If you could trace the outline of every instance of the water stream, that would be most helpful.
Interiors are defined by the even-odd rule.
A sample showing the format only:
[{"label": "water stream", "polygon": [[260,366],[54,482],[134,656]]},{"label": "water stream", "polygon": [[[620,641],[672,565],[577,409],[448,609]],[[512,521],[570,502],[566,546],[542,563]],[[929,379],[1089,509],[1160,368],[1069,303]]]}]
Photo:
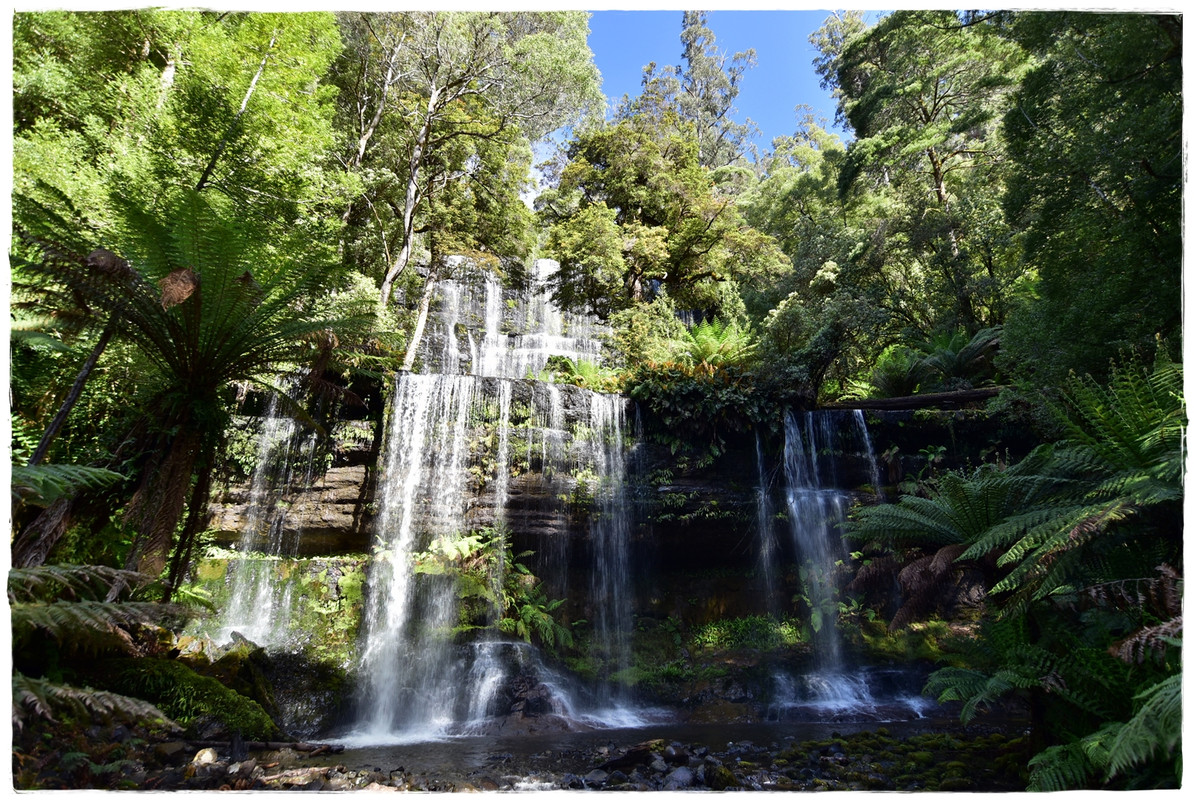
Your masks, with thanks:
[{"label": "water stream", "polygon": [[[843,453],[848,449],[862,459],[873,489],[877,492],[880,485],[878,468],[862,412],[815,411],[798,414],[787,410],[784,419],[783,475],[790,533],[798,565],[802,601],[811,623],[813,644],[813,670],[797,675],[779,670],[775,676],[775,691],[770,716],[779,719],[884,719],[921,716],[930,703],[918,695],[915,687],[904,685],[898,679],[901,674],[865,668],[851,662],[844,650],[838,620],[840,567],[846,555],[839,528],[854,498],[840,486]],[[763,497],[765,482],[761,476],[759,507],[760,553],[774,553],[769,518],[765,523],[762,516],[770,513],[770,504]],[[758,449],[759,472],[764,475],[762,452]]]}]

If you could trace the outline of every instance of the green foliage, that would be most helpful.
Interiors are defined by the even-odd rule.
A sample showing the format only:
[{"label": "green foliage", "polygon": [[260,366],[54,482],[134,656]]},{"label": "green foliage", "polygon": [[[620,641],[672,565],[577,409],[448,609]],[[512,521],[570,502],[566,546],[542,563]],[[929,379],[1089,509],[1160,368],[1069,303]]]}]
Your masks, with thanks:
[{"label": "green foliage", "polygon": [[414,555],[414,570],[417,575],[448,576],[453,582],[458,600],[462,602],[458,632],[491,627],[503,633],[540,645],[550,652],[574,646],[571,630],[555,618],[565,600],[546,598],[540,581],[523,562],[532,552],[514,554],[509,543],[509,531],[503,524],[468,534],[446,535],[435,538],[426,551]]},{"label": "green foliage", "polygon": [[1071,370],[1103,379],[1111,359],[1128,350],[1147,354],[1157,333],[1176,342],[1181,333],[1182,227],[1182,25],[1179,17],[1161,14],[1019,12],[1011,18],[1008,35],[1036,57],[1002,122],[1008,144],[1007,187],[1003,202],[1009,222],[1021,232],[1023,260],[1030,271],[1032,299],[1009,317],[1003,342],[1016,376],[1042,388],[1061,384]]},{"label": "green foliage", "polygon": [[650,432],[670,447],[672,453],[707,461],[719,457],[727,448],[727,437],[746,431],[769,416],[774,407],[757,387],[753,375],[737,367],[727,366],[712,372],[698,372],[684,366],[668,364],[640,366],[628,379],[629,393],[649,414]]},{"label": "green foliage", "polygon": [[164,715],[156,706],[142,700],[115,693],[63,685],[14,673],[12,680],[13,716],[13,727],[20,731],[31,717],[35,717],[56,723],[55,714],[100,722],[118,721],[128,723],[148,723],[168,732],[181,733],[182,729]]},{"label": "green foliage", "polygon": [[177,605],[108,600],[109,593],[116,596],[131,587],[140,587],[149,579],[143,574],[97,566],[51,565],[9,570],[7,590],[11,619],[14,662],[17,666],[13,674],[13,722],[19,730],[31,716],[53,721],[55,714],[99,721],[147,722],[167,728],[174,726],[157,707],[119,694],[65,685],[54,679],[25,673],[22,669],[45,661],[47,654],[56,659],[85,661],[96,654],[114,651],[137,654],[141,652],[140,640],[145,628],[156,630],[162,626],[178,627],[195,612]]},{"label": "green foliage", "polygon": [[708,623],[693,630],[690,637],[693,646],[715,650],[750,649],[769,651],[791,646],[806,641],[807,635],[800,623],[793,619],[779,619],[769,616],[757,615],[722,619]]},{"label": "green foliage", "polygon": [[125,693],[151,701],[185,728],[191,729],[208,718],[213,718],[229,731],[238,733],[246,739],[263,741],[278,738],[279,731],[275,723],[258,703],[226,687],[214,678],[201,676],[177,660],[138,659],[109,662],[103,666],[113,686]]},{"label": "green foliage", "polygon": [[[1136,359],[1114,369],[1109,385],[1102,387],[1090,379],[1071,378],[1064,395],[1066,407],[1059,410],[1070,435],[1057,450],[1057,469],[1070,479],[1070,490],[1057,493],[1040,506],[991,529],[968,549],[967,558],[1000,550],[999,564],[1012,570],[992,591],[1009,593],[1010,607],[1017,608],[1053,595],[1070,594],[1086,586],[1119,578],[1144,576],[1158,562],[1147,563],[1158,552],[1172,551],[1160,560],[1174,563],[1177,543],[1172,525],[1180,518],[1185,410],[1181,390],[1182,366],[1159,359],[1155,368],[1149,372]],[[1142,558],[1117,558],[1111,554],[1132,543],[1139,544],[1129,550]]]},{"label": "green foliage", "polygon": [[559,168],[558,185],[538,197],[537,208],[550,228],[546,253],[561,262],[553,286],[556,301],[568,309],[586,309],[604,317],[652,299],[663,289],[681,308],[704,309],[723,315],[725,288],[762,282],[782,271],[786,259],[769,237],[747,226],[730,198],[719,194],[700,163],[693,129],[669,110],[660,113],[632,112],[607,124],[577,131],[567,148],[567,163]]},{"label": "green foliage", "polygon": [[73,495],[84,489],[98,489],[111,486],[125,478],[122,474],[107,469],[67,464],[40,464],[31,467],[13,463],[11,475],[13,503],[25,503],[38,506],[47,506],[62,497]]},{"label": "green foliage", "polygon": [[964,721],[1009,693],[1024,694],[1038,710],[1037,735],[1049,745],[1032,760],[1032,787],[1050,790],[1117,783],[1129,769],[1142,785],[1165,785],[1181,772],[1177,743],[1180,667],[1167,645],[1180,644],[1180,571],[1168,565],[1181,562],[1180,530],[1185,413],[1181,390],[1181,366],[1167,361],[1162,350],[1151,372],[1134,359],[1113,367],[1108,384],[1072,377],[1057,408],[1069,435],[1050,454],[1039,450],[1015,469],[1040,478],[1045,489],[1005,520],[982,519],[960,559],[996,554],[1006,573],[991,589],[1000,617],[985,624],[966,665],[933,674],[926,689],[944,699],[961,700]]},{"label": "green foliage", "polygon": [[619,391],[621,384],[621,379],[618,373],[594,361],[582,358],[574,359],[564,356],[554,355],[548,357],[545,370],[546,376],[553,382],[564,383],[591,389],[595,391],[609,393]]}]

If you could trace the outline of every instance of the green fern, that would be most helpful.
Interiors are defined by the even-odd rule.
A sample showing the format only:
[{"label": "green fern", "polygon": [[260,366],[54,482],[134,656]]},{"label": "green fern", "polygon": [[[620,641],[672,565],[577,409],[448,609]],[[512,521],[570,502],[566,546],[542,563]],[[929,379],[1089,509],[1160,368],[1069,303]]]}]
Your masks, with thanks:
[{"label": "green fern", "polygon": [[1160,757],[1166,760],[1172,759],[1179,750],[1182,737],[1181,673],[1177,673],[1137,694],[1134,699],[1143,702],[1138,712],[1125,724],[1118,728],[1109,749],[1108,776],[1113,777]]},{"label": "green fern", "polygon": [[182,728],[165,716],[155,705],[136,698],[110,692],[82,689],[29,677],[17,672],[12,679],[12,721],[15,728],[20,731],[28,720],[35,717],[52,722],[56,721],[54,714],[64,712],[73,716],[91,719],[96,722],[120,721],[127,723],[147,723],[173,734],[182,734]]},{"label": "green fern", "polygon": [[11,472],[12,497],[14,502],[23,502],[38,506],[47,506],[62,497],[72,495],[83,489],[97,489],[111,486],[125,478],[119,473],[101,468],[67,464],[41,464],[34,466],[14,464]]},{"label": "green fern", "polygon": [[757,339],[749,328],[715,319],[699,323],[686,331],[685,339],[678,346],[678,358],[698,372],[712,373],[721,367],[746,364],[753,356],[757,347]]}]

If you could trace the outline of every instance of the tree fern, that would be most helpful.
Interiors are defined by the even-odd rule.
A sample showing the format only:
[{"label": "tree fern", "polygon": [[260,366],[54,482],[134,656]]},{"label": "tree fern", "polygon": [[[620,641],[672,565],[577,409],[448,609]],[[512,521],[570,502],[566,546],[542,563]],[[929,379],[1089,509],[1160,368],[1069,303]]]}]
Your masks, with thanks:
[{"label": "tree fern", "polygon": [[64,712],[75,717],[89,718],[96,722],[118,721],[128,723],[146,723],[177,735],[183,730],[152,704],[139,699],[115,693],[68,686],[15,673],[12,680],[12,723],[19,732],[30,718],[35,717],[52,722],[56,721],[54,714]]},{"label": "tree fern", "polygon": [[40,506],[49,505],[59,498],[73,494],[85,488],[96,489],[111,486],[125,478],[120,473],[102,468],[69,464],[40,464],[32,467],[13,463],[11,475],[13,500]]},{"label": "tree fern", "polygon": [[[317,298],[333,286],[332,260],[309,259],[298,231],[291,237],[264,239],[256,234],[256,222],[214,195],[192,192],[170,197],[151,210],[127,201],[118,204],[122,215],[104,232],[106,249],[58,243],[50,237],[55,225],[26,232],[21,240],[38,247],[14,264],[24,275],[40,277],[47,296],[78,297],[87,305],[119,320],[118,335],[135,346],[159,375],[165,388],[146,403],[146,415],[157,422],[159,435],[148,451],[164,455],[150,460],[138,489],[140,530],[131,565],[155,574],[163,569],[193,482],[195,495],[188,500],[193,509],[202,507],[228,412],[223,390],[233,383],[271,375],[287,365],[300,364],[319,350],[329,328],[366,325],[368,319],[335,320],[311,313]],[[182,538],[193,537],[195,526],[189,523]],[[187,542],[180,542],[180,552],[188,551]],[[32,211],[22,219],[38,219]]]}]

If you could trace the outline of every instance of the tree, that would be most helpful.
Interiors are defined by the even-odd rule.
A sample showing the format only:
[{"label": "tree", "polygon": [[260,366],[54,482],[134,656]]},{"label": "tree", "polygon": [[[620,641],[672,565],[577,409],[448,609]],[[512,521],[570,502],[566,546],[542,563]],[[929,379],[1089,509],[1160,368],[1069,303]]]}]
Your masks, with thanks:
[{"label": "tree", "polygon": [[[36,301],[53,315],[37,333],[43,344],[58,341],[65,355],[51,369],[25,344],[14,351],[15,407],[27,432],[54,416],[33,459],[110,466],[119,461],[145,479],[155,472],[142,460],[151,449],[164,453],[174,440],[131,412],[162,388],[141,377],[146,372],[190,371],[178,391],[205,391],[188,383],[206,368],[201,363],[182,367],[166,350],[179,327],[150,340],[136,330],[141,321],[121,318],[132,302],[118,291],[134,292],[146,306],[158,303],[158,289],[128,263],[138,235],[163,237],[155,246],[142,240],[140,258],[158,262],[148,270],[189,266],[202,273],[202,259],[173,263],[216,248],[199,233],[212,215],[222,220],[203,235],[221,235],[229,215],[239,215],[245,224],[236,235],[261,241],[241,269],[271,292],[275,275],[264,281],[258,271],[299,238],[313,254],[330,244],[321,206],[335,201],[338,179],[324,168],[332,141],[329,90],[320,80],[340,44],[329,14],[251,14],[138,10],[100,13],[44,12],[17,15],[14,22],[14,95],[17,111],[14,145],[14,238],[12,260],[20,301]],[[231,295],[250,291],[231,282],[237,275],[211,276],[193,294],[204,297],[198,330],[209,331],[207,312],[225,313],[235,305]],[[179,473],[154,476],[172,484],[171,492],[154,494],[146,485],[138,497],[152,506],[160,500],[180,511],[193,474],[182,455],[163,461]],[[70,518],[71,497],[55,501],[26,534],[57,535]],[[174,531],[163,521],[146,567],[152,567]],[[67,443],[52,445],[55,426],[74,419]],[[178,197],[199,191],[206,212],[197,212]],[[205,464],[210,448],[178,444]],[[218,343],[187,340],[184,349],[218,348]],[[203,420],[204,436],[219,433],[215,417]],[[52,283],[69,275],[80,278],[75,288]],[[93,369],[122,383],[89,380]],[[71,413],[75,401],[86,403],[91,414]],[[154,198],[138,209],[127,198]],[[175,228],[161,220],[182,213]],[[221,387],[227,378],[215,369],[212,377]],[[45,542],[28,551],[46,557]],[[229,240],[228,252],[246,246]],[[202,512],[192,504],[195,526]],[[249,314],[241,323],[263,322]]]},{"label": "tree", "polygon": [[959,328],[970,334],[1003,322],[1003,297],[1018,276],[1008,233],[1000,229],[998,168],[1003,151],[994,126],[1025,63],[1023,53],[986,19],[944,11],[898,11],[883,17],[874,27],[848,35],[843,44],[832,31],[819,37],[841,51],[823,54],[818,66],[836,71],[830,78],[840,92],[841,110],[856,133],[839,176],[840,188],[889,195],[883,244],[885,269],[911,290],[912,297],[899,304],[915,306],[901,311],[922,337]]},{"label": "tree", "polygon": [[691,126],[681,125],[671,111],[659,119],[642,113],[573,134],[557,187],[538,198],[539,212],[550,225],[547,251],[560,262],[555,289],[557,300],[569,308],[586,308],[603,316],[649,300],[663,288],[679,307],[718,315],[726,292],[736,294],[738,285],[765,280],[784,268],[784,258],[770,238],[746,225],[732,199],[718,192],[708,171],[699,162]]},{"label": "tree", "polygon": [[[18,270],[41,277],[50,296],[63,292],[85,297],[89,306],[119,314],[118,335],[134,346],[147,363],[153,391],[140,408],[143,415],[134,431],[142,458],[140,483],[130,504],[130,517],[139,521],[137,539],[127,565],[156,577],[162,571],[173,548],[177,556],[170,578],[178,578],[202,522],[213,471],[227,421],[227,389],[234,381],[260,381],[319,349],[332,320],[309,316],[304,304],[332,287],[334,276],[327,262],[304,260],[299,254],[308,246],[299,232],[289,241],[264,242],[243,211],[208,193],[188,192],[155,214],[129,206],[122,226],[105,232],[106,241],[126,257],[98,249],[89,256],[26,232],[30,244],[40,247],[40,258],[16,262]],[[177,547],[173,547],[184,508],[191,510]]]},{"label": "tree", "polygon": [[120,211],[110,208],[109,187],[120,184],[125,195],[153,196],[165,186],[209,189],[228,195],[284,228],[297,222],[314,226],[313,206],[334,202],[340,191],[335,172],[323,169],[331,150],[331,87],[320,82],[340,44],[331,14],[245,14],[143,9],[117,12],[41,12],[16,15],[14,22],[15,190],[51,205],[57,202],[37,189],[38,180],[66,195],[97,225]]},{"label": "tree", "polygon": [[1157,333],[1176,345],[1181,329],[1182,220],[1182,27],[1180,18],[1162,15],[1027,12],[1013,16],[1008,34],[1038,58],[1002,119],[1008,146],[1008,190],[1003,204],[1011,224],[1023,230],[1024,266],[1032,277],[1032,300],[1009,317],[1004,343],[1018,376],[1044,386],[1059,384],[1070,370],[1102,376],[1113,356],[1130,349],[1147,352]]},{"label": "tree", "polygon": [[[403,87],[411,93],[401,110],[409,135],[405,159],[392,167],[403,189],[401,246],[382,283],[382,304],[388,303],[394,281],[408,266],[414,242],[415,215],[426,193],[426,167],[438,148],[459,137],[494,138],[514,127],[534,139],[577,117],[593,96],[596,74],[587,49],[585,16],[575,13],[489,13],[411,12],[409,36],[399,57],[409,66],[409,77]],[[455,115],[456,105],[466,101],[478,103],[487,113],[480,117]]]},{"label": "tree", "polygon": [[686,11],[683,15],[680,38],[683,46],[681,66],[663,66],[657,73],[654,62],[644,69],[642,95],[623,109],[621,114],[648,113],[659,115],[665,109],[674,109],[680,122],[692,124],[697,142],[698,163],[712,169],[736,163],[746,155],[751,139],[757,135],[757,129],[751,121],[736,123],[731,119],[736,112],[734,105],[744,73],[756,64],[754,49],[728,56],[718,51],[713,33],[707,26],[707,11]]}]

